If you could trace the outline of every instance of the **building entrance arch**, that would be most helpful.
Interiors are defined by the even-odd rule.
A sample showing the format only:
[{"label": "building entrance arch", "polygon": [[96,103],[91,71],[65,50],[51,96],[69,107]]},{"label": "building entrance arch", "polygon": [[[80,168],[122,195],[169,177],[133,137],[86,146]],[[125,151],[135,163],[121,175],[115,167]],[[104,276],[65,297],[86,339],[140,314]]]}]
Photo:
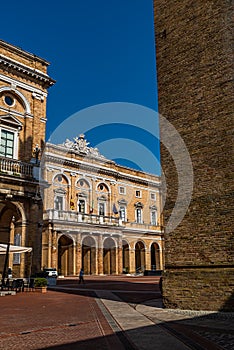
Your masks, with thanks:
[{"label": "building entrance arch", "polygon": [[151,270],[160,270],[160,248],[158,244],[154,242],[153,244],[152,242],[151,249]]},{"label": "building entrance arch", "polygon": [[129,256],[129,245],[127,241],[123,240],[122,243],[122,257],[123,267],[123,271],[124,273],[128,273],[130,269],[129,263],[130,265]]},{"label": "building entrance arch", "polygon": [[117,257],[116,250],[116,245],[115,241],[111,238],[106,238],[108,239],[105,239],[103,247],[103,273],[106,274],[112,274],[117,273],[117,269],[116,258]]},{"label": "building entrance arch", "polygon": [[82,242],[82,265],[85,274],[96,274],[96,243],[93,237],[88,236],[84,238]]},{"label": "building entrance arch", "polygon": [[[26,216],[21,206],[17,203],[13,203],[9,201],[2,201],[0,204],[0,242],[6,244],[10,243],[12,245],[20,246],[24,246],[27,244],[26,223]],[[20,255],[19,253],[11,253],[7,256],[3,255],[0,256],[0,272],[1,274],[5,273],[6,268],[11,267],[12,271],[12,275],[15,277],[28,276],[30,273],[30,256],[24,254]]]},{"label": "building entrance arch", "polygon": [[59,238],[58,243],[58,270],[59,274],[64,275],[72,275],[73,273],[73,240],[69,237],[65,235],[63,235]]},{"label": "building entrance arch", "polygon": [[142,241],[138,241],[135,246],[135,264],[136,272],[143,272],[145,269],[145,247]]}]

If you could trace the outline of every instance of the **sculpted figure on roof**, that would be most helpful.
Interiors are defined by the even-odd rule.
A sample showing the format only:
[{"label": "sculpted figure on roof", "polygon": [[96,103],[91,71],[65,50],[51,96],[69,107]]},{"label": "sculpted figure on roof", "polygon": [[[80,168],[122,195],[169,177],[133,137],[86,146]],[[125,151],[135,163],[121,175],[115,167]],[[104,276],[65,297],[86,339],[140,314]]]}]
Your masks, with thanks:
[{"label": "sculpted figure on roof", "polygon": [[68,139],[67,138],[63,144],[63,146],[65,146],[67,148],[78,151],[79,152],[92,155],[92,156],[97,157],[105,158],[105,157],[101,155],[98,149],[99,148],[88,147],[88,146],[90,143],[85,139],[85,135],[83,134],[82,134],[77,137],[73,138],[74,141],[72,141]]}]

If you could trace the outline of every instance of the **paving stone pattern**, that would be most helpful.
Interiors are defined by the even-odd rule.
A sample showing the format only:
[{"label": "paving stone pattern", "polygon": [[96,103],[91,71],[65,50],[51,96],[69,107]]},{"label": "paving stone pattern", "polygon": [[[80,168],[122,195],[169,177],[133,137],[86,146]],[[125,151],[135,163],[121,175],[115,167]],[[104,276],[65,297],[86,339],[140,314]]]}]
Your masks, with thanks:
[{"label": "paving stone pattern", "polygon": [[234,348],[234,328],[234,313],[217,313],[206,311],[163,309],[158,284],[160,278],[156,277],[98,276],[100,277],[86,276],[86,285],[78,285],[77,279],[65,279],[59,282],[46,293],[28,292],[18,293],[14,296],[5,296],[0,298],[1,309],[0,318],[0,349],[6,350],[23,348],[32,349],[54,349],[71,350],[75,349],[108,350],[172,350],[192,349],[201,350],[230,350]]}]

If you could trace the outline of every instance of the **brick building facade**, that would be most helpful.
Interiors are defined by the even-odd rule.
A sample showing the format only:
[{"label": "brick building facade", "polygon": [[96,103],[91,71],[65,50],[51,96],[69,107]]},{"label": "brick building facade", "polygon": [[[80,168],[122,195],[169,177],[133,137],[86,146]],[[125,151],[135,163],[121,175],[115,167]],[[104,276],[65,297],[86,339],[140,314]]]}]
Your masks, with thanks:
[{"label": "brick building facade", "polygon": [[[44,148],[45,134],[47,89],[55,83],[47,74],[48,62],[43,59],[5,42],[0,40],[0,158],[0,242],[20,246],[26,246],[33,247],[33,254],[10,254],[7,266],[12,268],[13,276],[24,277],[30,275],[30,267],[33,271],[40,270],[41,264],[41,241],[42,219],[42,202],[39,195],[38,168],[39,164],[39,150]],[[1,254],[0,261],[0,274],[3,270],[5,256]]]},{"label": "brick building facade", "polygon": [[67,140],[61,145],[47,144],[43,156],[43,183],[47,183],[44,193],[44,224],[42,238],[42,266],[47,267],[56,267],[61,275],[77,275],[82,266],[86,274],[109,274],[134,273],[147,270],[163,270],[163,238],[161,228],[161,185],[159,176],[149,174],[118,165],[102,156],[96,148],[89,147],[83,134],[71,141]]},{"label": "brick building facade", "polygon": [[[161,213],[161,181],[159,177],[120,166],[100,155],[97,149],[88,146],[87,142],[82,135],[73,142],[66,140],[63,145],[45,144],[46,112],[47,89],[55,83],[47,74],[48,62],[13,45],[0,40],[0,214],[0,243],[8,243],[12,245],[33,247],[32,253],[10,254],[7,266],[12,267],[13,277],[27,277],[32,273],[38,272],[44,267],[55,267],[62,275],[77,275],[82,265],[86,274],[133,273],[145,270],[163,270],[163,243]],[[0,256],[0,273],[3,272],[5,255]],[[42,169],[44,179],[38,179]],[[40,161],[43,153],[43,162]]]},{"label": "brick building facade", "polygon": [[[192,200],[186,215],[180,224],[173,232],[165,233],[165,269],[163,287],[164,304],[168,307],[177,307],[188,309],[225,310],[234,308],[232,296],[234,283],[233,264],[234,253],[233,234],[233,183],[232,179],[233,169],[232,128],[233,130],[233,24],[232,20],[233,12],[232,2],[227,0],[207,1],[176,1],[154,0],[159,107],[159,112],[171,122],[181,135],[190,153],[194,171],[194,188]],[[162,166],[166,176],[168,193],[164,213],[166,225],[176,200],[178,186],[176,170],[172,158],[162,144]]]}]

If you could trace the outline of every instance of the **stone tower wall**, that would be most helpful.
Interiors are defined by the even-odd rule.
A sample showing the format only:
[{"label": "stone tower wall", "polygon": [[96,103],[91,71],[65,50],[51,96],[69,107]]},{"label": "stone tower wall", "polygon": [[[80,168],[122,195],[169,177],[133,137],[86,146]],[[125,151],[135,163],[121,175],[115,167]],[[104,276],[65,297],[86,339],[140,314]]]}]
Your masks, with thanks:
[{"label": "stone tower wall", "polygon": [[[233,309],[232,295],[234,282],[233,257],[233,180],[233,150],[232,146],[233,110],[233,25],[232,18],[233,14],[232,1],[225,0],[205,1],[201,0],[195,1],[188,0],[178,1],[154,0],[156,44],[159,105],[159,112],[171,122],[180,134],[186,144],[192,161],[194,174],[194,188],[192,200],[184,219],[174,231],[165,234],[165,270],[163,288],[164,303],[168,307],[180,307],[186,309],[208,309],[212,310]],[[162,166],[166,176],[167,186],[167,199],[164,212],[166,225],[176,199],[178,183],[176,170],[172,159],[162,144]]]}]

